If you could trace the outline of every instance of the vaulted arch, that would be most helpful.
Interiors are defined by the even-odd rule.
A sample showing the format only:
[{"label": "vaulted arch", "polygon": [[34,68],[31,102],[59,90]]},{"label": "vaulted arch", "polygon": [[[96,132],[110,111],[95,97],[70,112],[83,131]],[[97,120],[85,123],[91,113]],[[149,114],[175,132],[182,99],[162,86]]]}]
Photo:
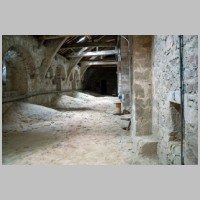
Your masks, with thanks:
[{"label": "vaulted arch", "polygon": [[47,47],[46,48],[45,57],[42,62],[41,65],[40,71],[40,75],[41,79],[45,79],[44,78],[50,66],[55,55],[56,55],[60,48],[67,39],[70,36],[67,36],[67,37],[55,39],[54,41],[51,41],[46,44]]},{"label": "vaulted arch", "polygon": [[14,58],[16,62],[23,62],[24,67],[27,71],[27,73],[30,79],[33,79],[35,77],[36,69],[33,58],[32,57],[30,53],[26,48],[19,46],[11,46],[6,52],[5,56],[5,60],[9,61],[13,61],[13,57]]},{"label": "vaulted arch", "polygon": [[4,67],[6,70],[6,74],[4,74],[4,79],[5,83],[4,90],[4,95],[7,96],[15,96],[27,94],[29,86],[29,82],[28,80],[34,77],[35,73],[35,69],[33,63],[32,64],[32,59],[29,53],[26,49],[23,48],[18,46],[16,47],[13,46],[8,49],[3,59],[4,61]]}]

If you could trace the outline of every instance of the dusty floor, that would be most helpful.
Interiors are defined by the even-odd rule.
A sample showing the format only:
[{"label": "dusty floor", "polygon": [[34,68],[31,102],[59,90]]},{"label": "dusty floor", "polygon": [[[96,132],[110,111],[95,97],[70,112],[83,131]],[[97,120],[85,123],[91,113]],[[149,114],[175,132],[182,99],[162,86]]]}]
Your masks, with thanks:
[{"label": "dusty floor", "polygon": [[133,164],[133,157],[132,142],[129,131],[123,130],[122,127],[123,123],[119,115],[113,115],[115,112],[115,103],[118,97],[97,97],[79,92],[71,94],[71,96],[63,95],[59,95],[58,98],[54,99],[52,108],[26,103],[16,103],[3,117],[2,160],[3,164],[18,164],[22,165],[40,164],[50,165],[48,164],[61,165],[118,165]]}]

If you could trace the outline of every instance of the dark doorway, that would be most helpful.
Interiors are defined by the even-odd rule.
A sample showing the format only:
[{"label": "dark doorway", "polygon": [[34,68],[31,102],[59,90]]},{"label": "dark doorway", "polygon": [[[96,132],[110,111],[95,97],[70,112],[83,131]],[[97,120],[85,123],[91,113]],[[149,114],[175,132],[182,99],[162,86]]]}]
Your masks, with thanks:
[{"label": "dark doorway", "polygon": [[101,94],[107,94],[107,80],[101,80]]},{"label": "dark doorway", "polygon": [[91,91],[98,93],[102,95],[109,95],[116,96],[117,89],[117,74],[116,72],[117,68],[115,67],[92,67],[88,68],[86,72],[85,72],[83,84],[83,89]]}]

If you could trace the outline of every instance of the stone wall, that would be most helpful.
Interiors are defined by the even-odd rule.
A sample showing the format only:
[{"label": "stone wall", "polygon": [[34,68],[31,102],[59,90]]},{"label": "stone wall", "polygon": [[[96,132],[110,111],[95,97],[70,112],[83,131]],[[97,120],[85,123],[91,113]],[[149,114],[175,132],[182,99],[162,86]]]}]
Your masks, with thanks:
[{"label": "stone wall", "polygon": [[[10,35],[9,36],[5,35],[6,36],[2,36],[2,63],[6,69],[6,80],[3,84],[3,100],[13,98],[22,95],[27,95],[31,93],[60,90],[68,90],[72,89],[72,82],[74,79],[68,81],[68,70],[70,65],[70,61],[58,54],[52,57],[54,55],[53,48],[56,52],[57,47],[63,42],[59,40],[54,42],[55,43],[48,42],[48,45],[45,45],[32,36],[28,36],[18,35],[14,36]],[[51,101],[46,99],[45,98],[45,94],[37,97],[26,99],[29,101],[42,104],[46,104],[46,101]],[[76,82],[80,80],[80,75],[74,78]],[[8,105],[3,104],[3,110],[7,110]],[[72,72],[73,78],[75,71],[75,67]],[[76,68],[77,73],[75,74],[79,74],[79,68]],[[46,73],[43,77],[42,75],[46,70]],[[53,95],[49,95],[50,98]],[[49,66],[47,65],[49,62]]]},{"label": "stone wall", "polygon": [[[180,52],[179,37],[176,35],[166,35],[164,36],[154,36],[152,59],[153,98],[152,107],[153,105],[152,119],[153,121],[152,132],[157,135],[160,140],[158,147],[158,155],[162,164],[180,164]],[[185,92],[184,97],[185,99],[184,104],[185,126],[184,154],[185,164],[197,164],[198,152],[198,129],[197,131],[198,109],[197,88],[198,82],[197,67],[198,69],[197,56],[198,52],[197,47],[198,45],[197,40],[198,40],[197,36],[183,36],[184,43],[183,52],[183,60]]]},{"label": "stone wall", "polygon": [[[36,39],[30,36],[3,36],[2,39],[2,59],[5,64],[7,68],[7,81],[6,87],[3,88],[3,92],[7,90],[7,96],[18,95],[15,90],[19,89],[18,93],[21,93],[21,88],[26,93],[33,90],[33,85],[35,85],[39,82],[40,82],[37,77],[42,60],[44,56],[45,47],[40,45]],[[24,88],[21,87],[25,85],[28,87]],[[8,93],[11,92],[10,94]]]},{"label": "stone wall", "polygon": [[184,45],[183,50],[183,54],[184,76],[184,82],[185,86],[184,91],[184,107],[185,127],[185,144],[184,149],[185,164],[197,164],[198,162],[198,36],[192,35],[194,36],[183,36],[183,41]]}]

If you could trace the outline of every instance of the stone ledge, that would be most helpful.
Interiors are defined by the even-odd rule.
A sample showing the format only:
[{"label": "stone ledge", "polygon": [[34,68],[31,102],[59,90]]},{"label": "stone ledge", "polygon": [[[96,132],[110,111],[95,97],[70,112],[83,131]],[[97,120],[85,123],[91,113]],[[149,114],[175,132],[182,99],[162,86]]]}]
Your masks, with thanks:
[{"label": "stone ledge", "polygon": [[146,157],[153,157],[157,156],[157,144],[158,142],[147,141],[143,141],[143,142],[139,144],[138,155],[140,155]]}]

